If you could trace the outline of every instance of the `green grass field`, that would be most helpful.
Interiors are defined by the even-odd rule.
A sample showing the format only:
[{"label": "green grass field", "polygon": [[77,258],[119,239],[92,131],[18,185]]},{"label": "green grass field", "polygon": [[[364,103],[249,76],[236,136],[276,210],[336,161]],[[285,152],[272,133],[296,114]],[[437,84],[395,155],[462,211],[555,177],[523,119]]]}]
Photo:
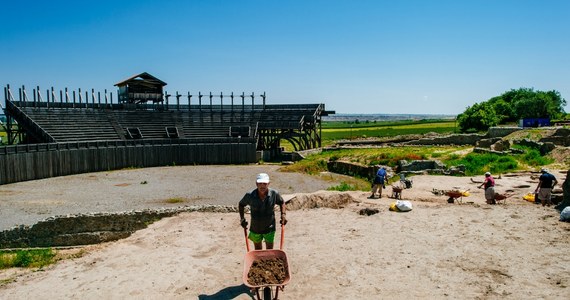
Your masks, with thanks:
[{"label": "green grass field", "polygon": [[[429,146],[417,147],[412,146],[408,147],[395,147],[348,149],[325,151],[320,154],[310,156],[285,169],[312,174],[326,170],[326,161],[331,160],[341,160],[366,165],[384,165],[395,167],[399,160],[411,160],[436,159],[449,166],[465,165],[467,175],[481,174],[487,171],[499,173],[521,170],[535,169],[543,165],[548,165],[554,161],[550,158],[541,156],[536,149],[524,149],[525,154],[515,154],[508,156],[502,156],[495,154],[487,154],[471,153],[472,146]],[[374,122],[355,123],[351,122],[331,122],[323,123],[322,138],[323,146],[329,146],[342,139],[347,140],[366,137],[387,138],[403,135],[419,135],[432,132],[446,134],[455,132],[455,122],[447,120],[426,120],[422,121]]]},{"label": "green grass field", "polygon": [[[456,125],[454,120],[405,120],[401,121],[384,121],[362,122],[357,123],[341,121],[336,122],[322,122],[322,146],[329,146],[333,144],[338,140],[350,140],[360,138],[386,138],[404,135],[419,135],[432,132],[441,134],[452,133],[456,132]],[[291,144],[282,139],[281,144],[288,152],[294,150]]]},{"label": "green grass field", "polygon": [[411,121],[363,123],[329,122],[323,123],[322,130],[322,141],[326,146],[336,140],[377,137],[379,138],[392,137],[401,135],[424,134],[432,132],[437,133],[453,133],[456,129],[456,125],[455,121],[441,120],[425,120],[421,121]]}]

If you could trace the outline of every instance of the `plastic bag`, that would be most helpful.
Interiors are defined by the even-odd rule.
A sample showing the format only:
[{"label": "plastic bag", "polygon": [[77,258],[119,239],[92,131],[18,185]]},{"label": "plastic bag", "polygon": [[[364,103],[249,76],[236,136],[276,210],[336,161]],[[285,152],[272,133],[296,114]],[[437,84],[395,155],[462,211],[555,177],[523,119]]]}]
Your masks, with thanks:
[{"label": "plastic bag", "polygon": [[396,207],[396,202],[392,202],[390,205],[389,211],[390,209],[390,211],[394,211],[398,212],[399,210],[397,206]]},{"label": "plastic bag", "polygon": [[570,222],[570,206],[568,206],[563,209],[560,215],[560,221],[569,222]]},{"label": "plastic bag", "polygon": [[534,202],[535,200],[535,194],[533,193],[527,193],[527,194],[523,196],[523,199],[530,202]]},{"label": "plastic bag", "polygon": [[397,200],[395,205],[399,210],[400,211],[404,212],[411,211],[412,209],[412,204],[410,201],[404,200]]}]

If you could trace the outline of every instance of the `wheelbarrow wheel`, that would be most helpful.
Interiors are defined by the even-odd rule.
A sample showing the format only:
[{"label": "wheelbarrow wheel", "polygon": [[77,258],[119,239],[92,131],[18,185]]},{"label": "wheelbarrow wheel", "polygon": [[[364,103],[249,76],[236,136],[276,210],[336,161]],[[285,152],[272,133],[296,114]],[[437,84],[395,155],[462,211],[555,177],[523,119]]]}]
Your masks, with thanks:
[{"label": "wheelbarrow wheel", "polygon": [[264,287],[263,292],[264,297],[262,298],[265,300],[272,300],[272,294],[271,289],[268,285],[267,287]]}]

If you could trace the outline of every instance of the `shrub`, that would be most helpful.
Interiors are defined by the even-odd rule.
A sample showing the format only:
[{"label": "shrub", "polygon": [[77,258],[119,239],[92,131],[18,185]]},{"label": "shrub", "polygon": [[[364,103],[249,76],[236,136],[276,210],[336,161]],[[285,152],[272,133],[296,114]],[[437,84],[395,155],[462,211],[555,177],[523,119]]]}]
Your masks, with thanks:
[{"label": "shrub", "polygon": [[52,249],[31,249],[31,250],[5,251],[0,251],[0,269],[10,268],[15,267],[42,267],[50,264],[54,262],[54,258],[56,254]]},{"label": "shrub", "polygon": [[487,171],[494,173],[502,173],[515,170],[518,168],[518,162],[513,157],[487,153],[483,154],[477,153],[468,153],[465,157],[457,159],[451,159],[444,162],[448,165],[453,165],[455,166],[463,164],[466,168],[466,175],[475,175],[482,174]]},{"label": "shrub", "polygon": [[538,150],[534,149],[527,149],[523,155],[522,156],[528,165],[533,166],[540,166],[547,165],[553,162],[553,159],[547,158],[549,157],[542,156]]},{"label": "shrub", "polygon": [[328,170],[327,161],[326,159],[320,156],[313,156],[306,159],[299,161],[294,164],[282,167],[281,170],[287,172],[299,172],[314,175]]},{"label": "shrub", "polygon": [[342,191],[351,191],[358,190],[358,189],[355,185],[351,185],[345,182],[341,182],[340,184],[336,186],[332,186],[328,188],[327,189],[327,190]]}]

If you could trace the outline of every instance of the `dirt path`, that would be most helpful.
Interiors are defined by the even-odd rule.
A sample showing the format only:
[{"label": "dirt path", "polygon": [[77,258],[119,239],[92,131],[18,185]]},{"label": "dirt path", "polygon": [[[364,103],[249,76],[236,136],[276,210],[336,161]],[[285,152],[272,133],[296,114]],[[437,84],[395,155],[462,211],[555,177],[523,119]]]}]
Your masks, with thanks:
[{"label": "dirt path", "polygon": [[255,177],[257,173],[266,172],[271,176],[271,187],[285,194],[297,192],[313,192],[326,189],[340,183],[345,176],[333,174],[318,176],[309,176],[297,173],[278,172],[280,165],[215,166],[185,166],[132,169],[74,175],[5,185],[0,185],[0,231],[19,225],[31,225],[50,216],[96,212],[116,212],[152,208],[210,204],[217,205],[236,205],[243,195],[255,187]]}]

